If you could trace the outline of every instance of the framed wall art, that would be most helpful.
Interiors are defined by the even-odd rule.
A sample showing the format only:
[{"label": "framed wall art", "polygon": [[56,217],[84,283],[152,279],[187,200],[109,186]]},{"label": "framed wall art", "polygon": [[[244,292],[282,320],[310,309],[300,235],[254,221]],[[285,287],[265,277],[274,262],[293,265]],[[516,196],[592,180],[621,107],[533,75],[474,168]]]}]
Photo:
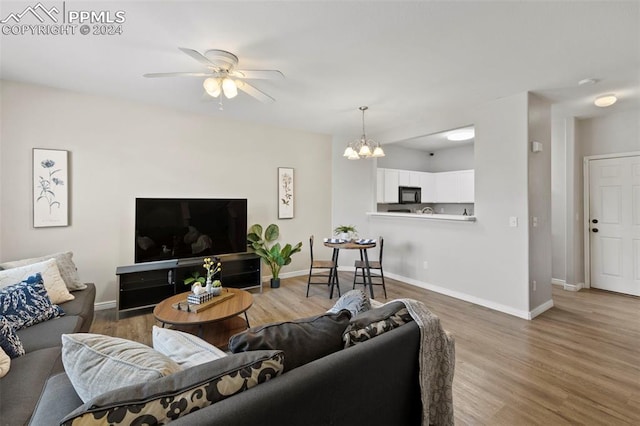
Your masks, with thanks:
[{"label": "framed wall art", "polygon": [[292,168],[278,167],[278,219],[289,219],[294,217],[294,169]]},{"label": "framed wall art", "polygon": [[68,151],[64,150],[40,149],[34,147],[33,152],[33,228],[65,226],[69,226],[69,210]]}]

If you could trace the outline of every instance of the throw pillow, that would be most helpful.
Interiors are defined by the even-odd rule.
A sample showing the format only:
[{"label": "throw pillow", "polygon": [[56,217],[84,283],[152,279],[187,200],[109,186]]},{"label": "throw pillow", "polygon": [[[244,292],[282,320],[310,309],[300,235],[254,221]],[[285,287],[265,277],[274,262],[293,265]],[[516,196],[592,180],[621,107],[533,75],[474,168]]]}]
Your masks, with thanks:
[{"label": "throw pillow", "polygon": [[227,356],[225,352],[203,340],[191,334],[171,329],[158,327],[154,325],[152,333],[153,344],[153,348],[157,351],[167,356],[176,362],[183,369],[215,360]]},{"label": "throw pillow", "polygon": [[326,312],[331,313],[337,313],[341,310],[345,309],[350,311],[352,319],[361,312],[369,310],[371,307],[370,301],[366,294],[362,289],[349,291],[340,297],[333,307]]},{"label": "throw pillow", "polygon": [[343,336],[344,346],[346,348],[370,339],[385,332],[389,331],[413,320],[404,304],[403,302],[390,302],[377,309],[372,309],[362,313],[352,319]]},{"label": "throw pillow", "polygon": [[49,259],[49,260],[19,267],[14,268],[0,272],[0,288],[14,284],[38,273],[42,276],[47,293],[52,303],[57,304],[72,300],[75,298],[68,290],[61,276],[55,259]]},{"label": "throw pillow", "polygon": [[85,402],[106,392],[136,383],[143,383],[163,377],[181,370],[179,365],[166,356],[143,344],[119,338],[95,334],[84,333],[62,334],[62,359],[65,370],[79,397]]},{"label": "throw pillow", "polygon": [[77,272],[76,266],[72,259],[74,253],[70,252],[60,252],[35,258],[23,259],[15,261],[0,263],[0,267],[7,269],[23,266],[44,261],[52,258],[55,259],[61,275],[68,289],[71,291],[81,290],[86,289],[87,286],[81,282]]},{"label": "throw pillow", "polygon": [[17,284],[0,288],[0,315],[4,316],[14,330],[18,330],[63,315],[63,311],[59,306],[52,304],[48,296],[40,273],[28,278]]},{"label": "throw pillow", "polygon": [[285,354],[285,372],[342,349],[342,334],[349,322],[350,316],[349,311],[343,310],[337,313],[331,313],[287,322],[275,323],[251,328],[246,331],[231,337],[229,344],[230,351],[234,353],[257,350],[283,350]]},{"label": "throw pillow", "polygon": [[8,372],[10,368],[11,360],[11,358],[6,354],[4,350],[0,347],[0,378],[4,377]]},{"label": "throw pillow", "polygon": [[[0,316],[0,347],[4,353],[11,358],[15,358],[24,355],[25,351],[21,342],[18,336],[4,316]],[[7,370],[8,372],[8,365]]]},{"label": "throw pillow", "polygon": [[63,425],[99,423],[113,425],[151,424],[166,424],[196,410],[201,409],[272,379],[282,373],[284,354],[280,351],[257,351],[248,353],[236,354],[184,370],[163,378],[108,392],[89,401],[62,420]]}]

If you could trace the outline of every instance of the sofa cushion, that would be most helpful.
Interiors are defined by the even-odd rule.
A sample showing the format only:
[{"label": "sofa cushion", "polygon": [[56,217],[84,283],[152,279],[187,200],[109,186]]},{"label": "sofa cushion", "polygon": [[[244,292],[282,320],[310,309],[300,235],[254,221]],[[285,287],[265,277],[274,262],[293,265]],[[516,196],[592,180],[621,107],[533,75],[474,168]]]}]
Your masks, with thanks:
[{"label": "sofa cushion", "polygon": [[12,359],[11,368],[8,374],[0,380],[0,394],[2,398],[0,416],[3,421],[2,424],[19,425],[27,424],[36,406],[39,396],[46,381],[49,376],[64,371],[60,359],[60,346],[27,353],[20,357]]},{"label": "sofa cushion", "polygon": [[215,360],[227,356],[225,352],[192,334],[171,329],[158,327],[154,325],[152,332],[153,348],[159,352],[167,356],[177,363],[183,369]]},{"label": "sofa cushion", "polygon": [[257,350],[283,350],[285,354],[285,371],[289,371],[299,366],[342,349],[342,334],[349,322],[350,314],[346,309],[336,313],[332,313],[286,322],[274,323],[251,328],[244,332],[232,336],[229,342],[229,350],[234,353]]},{"label": "sofa cushion", "polygon": [[5,353],[5,352],[0,346],[0,378],[4,377],[8,372],[10,368],[11,361],[11,357]]},{"label": "sofa cushion", "polygon": [[181,370],[179,365],[164,355],[143,344],[120,338],[86,333],[62,334],[62,360],[66,371],[79,397],[85,402],[103,393],[135,383],[142,383],[163,377]]},{"label": "sofa cushion", "polygon": [[72,259],[74,253],[70,252],[61,252],[34,258],[30,258],[7,262],[0,264],[3,269],[8,269],[22,266],[44,261],[52,258],[55,259],[60,273],[67,287],[71,291],[86,289],[86,285],[81,282],[77,272],[76,266]]},{"label": "sofa cushion", "polygon": [[91,283],[86,283],[87,288],[83,290],[73,292],[75,299],[64,303],[64,304],[59,305],[64,311],[67,316],[75,315],[82,318],[82,323],[79,329],[73,332],[89,332],[94,316],[94,306],[96,291],[95,284]]},{"label": "sofa cushion", "polygon": [[78,396],[73,387],[67,375],[63,372],[51,376],[47,379],[30,420],[29,424],[34,426],[45,425],[58,425],[60,421],[83,404],[82,400]]},{"label": "sofa cushion", "polygon": [[331,309],[326,312],[331,313],[337,313],[343,309],[350,310],[352,319],[361,312],[368,311],[371,307],[370,301],[366,293],[361,289],[349,291],[341,296]]},{"label": "sofa cushion", "polygon": [[36,274],[14,285],[11,285],[0,289],[0,315],[4,316],[15,331],[59,316],[65,313],[59,306],[52,304],[48,296],[40,274]]},{"label": "sofa cushion", "polygon": [[343,338],[345,347],[349,347],[391,330],[413,320],[402,302],[397,302],[389,302],[381,307],[364,312],[351,319],[350,323],[344,332]]},{"label": "sofa cushion", "polygon": [[19,337],[5,317],[0,316],[0,348],[11,358],[15,358],[25,354],[25,350]]},{"label": "sofa cushion", "polygon": [[282,373],[284,354],[280,351],[256,351],[233,355],[183,370],[163,378],[125,387],[99,396],[87,402],[64,419],[62,423],[66,425],[98,422],[111,425],[129,424],[164,424],[229,397],[235,395],[277,376]]},{"label": "sofa cushion", "polygon": [[29,352],[48,347],[62,347],[61,335],[67,333],[72,333],[77,332],[79,327],[82,323],[82,319],[77,316],[70,316],[66,315],[61,317],[55,318],[17,331],[17,334],[26,352]]},{"label": "sofa cushion", "polygon": [[60,275],[55,259],[50,259],[45,261],[5,270],[0,272],[0,287],[4,287],[12,285],[38,273],[42,276],[45,288],[50,299],[53,304],[58,304],[74,299],[74,297],[68,290],[63,279]]}]

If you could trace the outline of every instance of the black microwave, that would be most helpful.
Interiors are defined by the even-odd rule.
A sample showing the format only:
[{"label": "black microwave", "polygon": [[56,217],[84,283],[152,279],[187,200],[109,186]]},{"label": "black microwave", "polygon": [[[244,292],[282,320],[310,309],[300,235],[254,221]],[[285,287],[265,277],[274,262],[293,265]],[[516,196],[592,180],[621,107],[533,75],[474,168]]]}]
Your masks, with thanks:
[{"label": "black microwave", "polygon": [[398,202],[401,204],[416,204],[421,203],[421,188],[417,187],[399,186],[399,191]]}]

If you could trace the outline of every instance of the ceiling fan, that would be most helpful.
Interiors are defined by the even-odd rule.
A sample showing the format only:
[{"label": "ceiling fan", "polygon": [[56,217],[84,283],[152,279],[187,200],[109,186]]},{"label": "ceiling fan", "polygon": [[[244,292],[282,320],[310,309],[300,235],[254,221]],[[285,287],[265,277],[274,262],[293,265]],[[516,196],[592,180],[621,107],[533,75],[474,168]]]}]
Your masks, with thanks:
[{"label": "ceiling fan", "polygon": [[238,89],[259,100],[266,103],[275,102],[274,98],[245,81],[249,79],[284,79],[284,75],[279,70],[246,70],[236,69],[239,61],[237,56],[227,51],[214,49],[206,51],[202,54],[192,49],[179,47],[179,49],[205,66],[209,70],[201,72],[185,72],[153,73],[143,74],[146,78],[167,77],[206,77],[203,83],[203,87],[208,95],[218,99],[222,93],[228,100],[237,96]]}]

